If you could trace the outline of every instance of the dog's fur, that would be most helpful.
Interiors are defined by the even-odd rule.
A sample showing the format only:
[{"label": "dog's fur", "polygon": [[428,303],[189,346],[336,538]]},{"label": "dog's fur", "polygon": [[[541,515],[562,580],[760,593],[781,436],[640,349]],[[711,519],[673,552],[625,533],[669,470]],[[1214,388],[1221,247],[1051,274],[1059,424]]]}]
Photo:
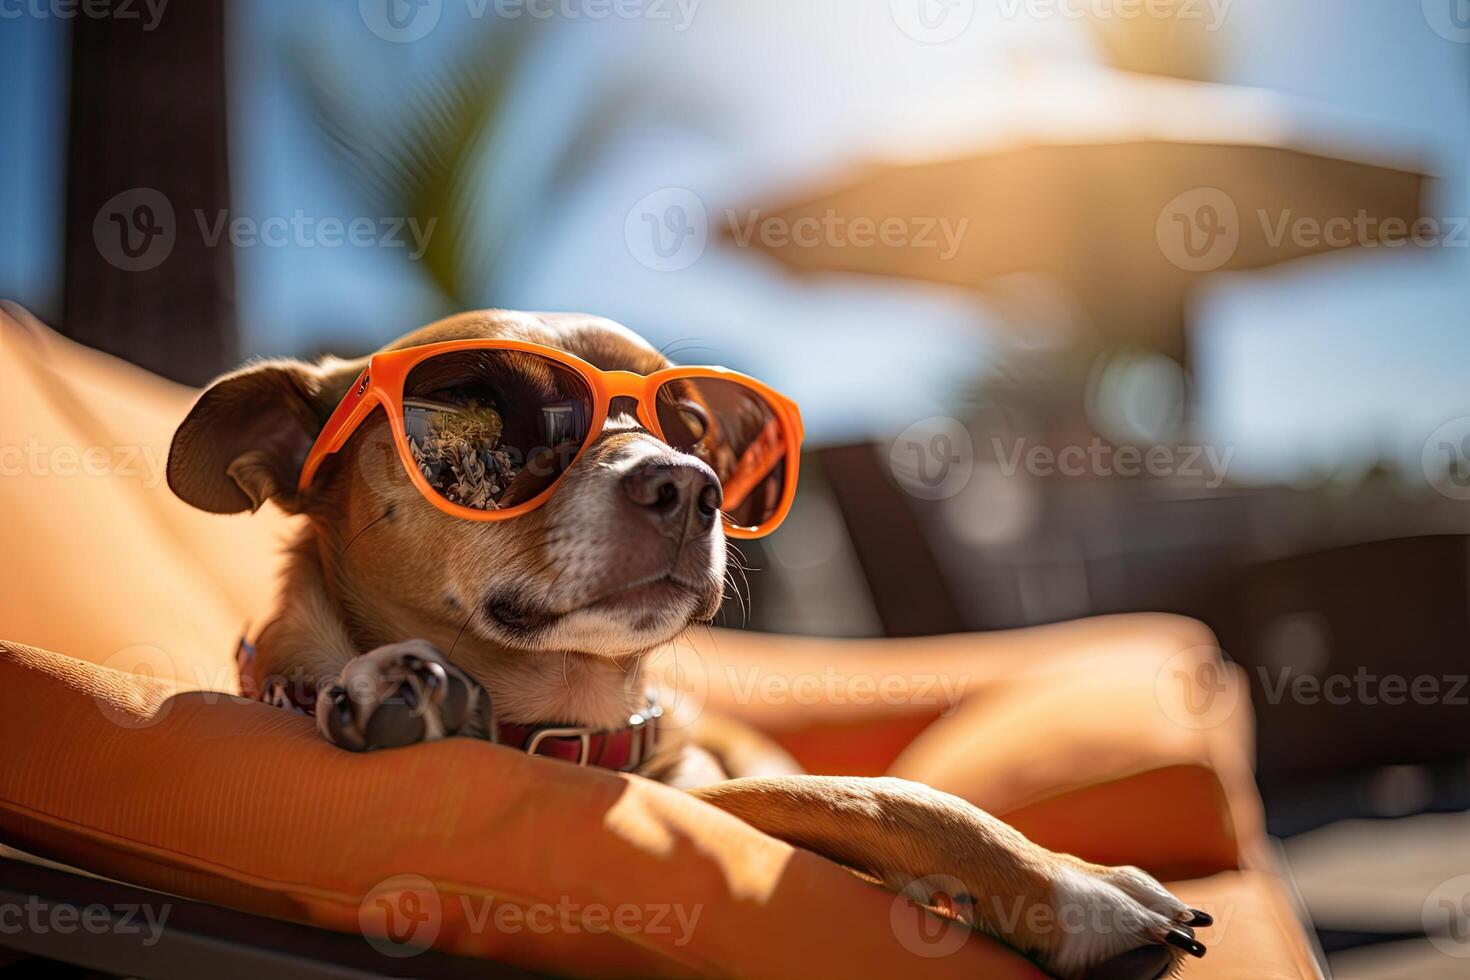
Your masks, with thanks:
[{"label": "dog's fur", "polygon": [[[628,499],[623,477],[645,462],[708,471],[703,463],[676,451],[639,425],[628,406],[614,405],[606,426],[545,505],[509,521],[481,522],[455,519],[425,501],[403,472],[382,413],[376,412],[321,469],[307,492],[297,493],[297,478],[310,445],[366,362],[329,359],[313,364],[290,361],[257,362],[218,380],[202,395],[176,434],[167,469],[171,487],[190,504],[219,514],[258,508],[268,500],[309,520],[292,547],[279,609],[260,634],[248,679],[267,700],[291,685],[316,697],[318,727],[336,743],[362,749],[375,714],[407,685],[418,694],[423,722],[401,742],[494,730],[463,696],[477,684],[487,692],[497,721],[618,727],[645,702],[640,656],[715,614],[722,599],[726,545],[720,523],[694,520],[692,504],[672,522],[648,521]],[[670,740],[640,771],[690,791],[775,837],[817,851],[1026,950],[1058,976],[1079,976],[1117,953],[1162,941],[1171,929],[1188,932],[1189,910],[1153,879],[1135,868],[1106,868],[1044,850],[963,800],[907,781],[791,775],[725,779],[762,754],[760,740],[729,722],[694,725],[694,742]],[[619,324],[591,316],[483,311],[452,317],[414,331],[387,350],[462,338],[514,338],[564,349],[603,369],[648,373],[668,365],[657,351]],[[922,882],[938,874],[962,884],[943,898]],[[1158,946],[1147,975],[1173,965],[1171,947]]]}]

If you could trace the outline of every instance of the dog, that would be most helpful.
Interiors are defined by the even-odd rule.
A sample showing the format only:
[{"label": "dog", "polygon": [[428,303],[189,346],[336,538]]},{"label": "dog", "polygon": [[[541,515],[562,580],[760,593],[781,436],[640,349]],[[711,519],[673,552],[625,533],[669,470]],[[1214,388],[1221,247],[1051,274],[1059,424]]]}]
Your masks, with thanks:
[{"label": "dog", "polygon": [[[352,750],[392,747],[457,735],[484,736],[527,751],[633,772],[677,786],[775,837],[811,850],[1022,950],[1056,976],[1157,976],[1179,967],[1181,952],[1204,955],[1191,927],[1210,922],[1136,867],[1103,867],[1044,849],[964,800],[902,779],[803,776],[777,749],[731,722],[706,718],[691,726],[661,725],[661,710],[645,688],[641,656],[716,614],[724,596],[727,512],[738,465],[722,432],[718,451],[704,452],[718,414],[701,400],[699,379],[678,381],[661,423],[627,397],[646,376],[671,368],[665,357],[629,329],[598,316],[489,310],[449,317],[401,337],[379,354],[490,341],[574,356],[621,384],[599,430],[585,433],[575,459],[533,480],[531,460],[457,450],[455,441],[472,429],[489,445],[520,424],[516,393],[581,382],[556,379],[556,361],[513,352],[497,358],[494,394],[464,394],[483,378],[404,383],[405,429],[400,441],[388,413],[370,405],[369,360],[261,361],[219,378],[203,392],[175,434],[167,465],[168,484],[183,501],[215,514],[256,510],[268,501],[306,520],[290,549],[279,606],[242,664],[242,686],[258,699],[311,713],[323,737]],[[542,503],[502,520],[498,512],[527,481]],[[321,435],[355,412],[362,418],[341,445],[316,448]],[[942,896],[919,884],[938,875],[961,884]],[[738,414],[717,420],[727,428],[759,428]]]}]

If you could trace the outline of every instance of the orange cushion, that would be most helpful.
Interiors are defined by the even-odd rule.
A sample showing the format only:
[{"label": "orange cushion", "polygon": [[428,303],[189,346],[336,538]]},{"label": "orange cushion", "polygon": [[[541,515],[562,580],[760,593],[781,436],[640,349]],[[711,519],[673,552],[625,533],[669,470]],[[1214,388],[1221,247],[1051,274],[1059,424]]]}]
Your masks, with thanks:
[{"label": "orange cushion", "polygon": [[1212,913],[1215,925],[1198,930],[1198,937],[1209,947],[1204,959],[1190,961],[1180,976],[1193,980],[1314,980],[1323,976],[1282,884],[1274,875],[1258,872],[1232,872],[1195,880],[1170,882],[1169,888],[1190,906]]},{"label": "orange cushion", "polygon": [[143,663],[198,684],[233,688],[233,644],[246,620],[267,608],[276,584],[274,570],[289,520],[270,507],[253,517],[222,517],[201,513],[175,498],[164,481],[164,464],[173,429],[186,413],[195,393],[63,339],[38,325],[25,326],[0,313],[0,478],[0,512],[5,518],[6,558],[0,565],[0,636],[127,668]]},{"label": "orange cushion", "polygon": [[[323,744],[303,718],[208,692],[236,690],[231,655],[242,624],[269,607],[276,556],[292,522],[268,508],[254,517],[202,515],[174,499],[162,481],[163,454],[194,393],[0,314],[0,446],[21,449],[0,459],[0,512],[7,522],[7,560],[0,563],[0,637],[68,652],[69,657],[0,644],[0,684],[7,693],[0,735],[0,839],[109,875],[240,908],[354,931],[376,906],[375,884],[407,872],[431,881],[440,906],[437,947],[565,972],[661,974],[828,972],[1035,976],[1030,966],[998,944],[974,938],[957,955],[929,960],[907,955],[888,924],[894,900],[825,861],[767,838],[705,805],[645,780],[577,769],[461,739],[361,758]],[[974,798],[1053,846],[1192,874],[1222,866],[1233,846],[1248,851],[1262,841],[1248,769],[1249,713],[1209,733],[1172,732],[1118,703],[1142,704],[1156,661],[1200,640],[1200,627],[1171,617],[1115,617],[1042,629],[926,640],[839,642],[715,633],[717,657],[697,693],[711,709],[742,715],[822,771],[900,771]],[[848,675],[888,676],[898,663],[965,681],[965,706],[946,717],[938,705],[870,710],[843,698],[792,703],[740,693],[749,676],[805,679],[833,664]],[[474,927],[486,897],[500,903],[703,908],[691,942],[679,944],[680,931],[511,933]],[[1158,825],[1177,818],[1202,835],[1194,851],[1159,846]],[[98,662],[135,670],[154,679],[106,670]]]},{"label": "orange cushion", "polygon": [[[997,942],[973,935],[954,954],[930,959],[910,952],[890,922],[898,900],[809,852],[794,849],[689,796],[647,780],[530,756],[477,740],[453,739],[364,756],[340,751],[320,739],[307,719],[260,704],[203,692],[172,694],[170,686],[20,645],[0,645],[0,688],[7,692],[7,710],[0,714],[0,744],[23,747],[0,754],[0,830],[8,843],[135,883],[241,909],[351,931],[384,928],[380,900],[400,903],[395,880],[411,875],[419,910],[434,907],[433,927],[417,935],[441,950],[556,972],[607,975],[791,975],[793,971],[851,976],[1039,977],[1030,963]],[[501,905],[517,907],[525,918],[495,919]]]},{"label": "orange cushion", "polygon": [[[770,735],[810,771],[846,774],[894,774],[952,792],[1013,823],[1041,844],[1103,863],[1137,864],[1160,874],[1198,876],[1251,864],[1264,826],[1251,769],[1253,725],[1241,674],[1200,669],[1219,657],[1212,634],[1197,622],[1163,615],[1128,615],[996,633],[872,641],[832,640],[734,633],[697,634],[653,659],[673,688],[697,707],[741,718]],[[1223,677],[1228,683],[1210,703],[1201,685]]]}]

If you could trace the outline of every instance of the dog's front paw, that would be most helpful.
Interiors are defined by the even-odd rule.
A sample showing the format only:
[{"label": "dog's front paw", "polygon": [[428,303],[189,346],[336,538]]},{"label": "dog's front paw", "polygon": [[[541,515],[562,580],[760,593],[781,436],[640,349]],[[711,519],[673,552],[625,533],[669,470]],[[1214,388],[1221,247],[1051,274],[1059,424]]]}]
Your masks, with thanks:
[{"label": "dog's front paw", "polygon": [[1087,977],[1097,980],[1151,980],[1173,971],[1184,952],[1197,957],[1205,955],[1205,946],[1195,938],[1194,927],[1213,923],[1208,914],[1189,908],[1149,875],[1135,867],[1105,867],[1072,860],[1057,869],[1051,879],[1052,905],[1056,916],[1051,927],[1039,930],[1040,958],[1049,971],[1062,978]]},{"label": "dog's front paw", "polygon": [[437,648],[423,640],[410,640],[377,648],[350,661],[337,679],[319,692],[316,704],[316,722],[323,735],[336,745],[356,751],[397,747],[459,734],[472,723],[481,694],[479,686],[449,662]]}]

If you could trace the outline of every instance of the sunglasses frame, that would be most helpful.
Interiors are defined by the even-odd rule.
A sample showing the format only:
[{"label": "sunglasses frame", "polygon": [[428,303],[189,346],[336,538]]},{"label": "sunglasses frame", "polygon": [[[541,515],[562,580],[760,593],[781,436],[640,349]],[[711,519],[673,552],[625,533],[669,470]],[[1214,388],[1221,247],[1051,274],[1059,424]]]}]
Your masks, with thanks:
[{"label": "sunglasses frame", "polygon": [[[767,403],[780,425],[787,469],[779,503],[769,519],[752,526],[737,525],[721,510],[726,534],[736,538],[757,538],[773,532],[788,515],[796,492],[803,428],[798,407],[792,400],[755,379],[722,367],[706,366],[669,367],[645,376],[622,370],[606,371],[558,348],[517,340],[471,339],[433,343],[373,354],[324,426],[304,461],[297,488],[305,493],[326,458],[340,450],[376,408],[384,409],[401,463],[418,491],[442,512],[464,520],[499,521],[523,515],[544,504],[602,431],[613,399],[623,397],[634,400],[639,421],[658,438],[668,443],[658,419],[656,396],[659,389],[670,381],[708,379],[724,380],[750,389]],[[404,417],[403,388],[412,369],[428,359],[443,354],[476,350],[505,350],[543,356],[569,369],[587,384],[593,403],[586,438],[571,461],[552,483],[532,499],[508,508],[482,511],[448,501],[428,484],[409,449]]]}]

